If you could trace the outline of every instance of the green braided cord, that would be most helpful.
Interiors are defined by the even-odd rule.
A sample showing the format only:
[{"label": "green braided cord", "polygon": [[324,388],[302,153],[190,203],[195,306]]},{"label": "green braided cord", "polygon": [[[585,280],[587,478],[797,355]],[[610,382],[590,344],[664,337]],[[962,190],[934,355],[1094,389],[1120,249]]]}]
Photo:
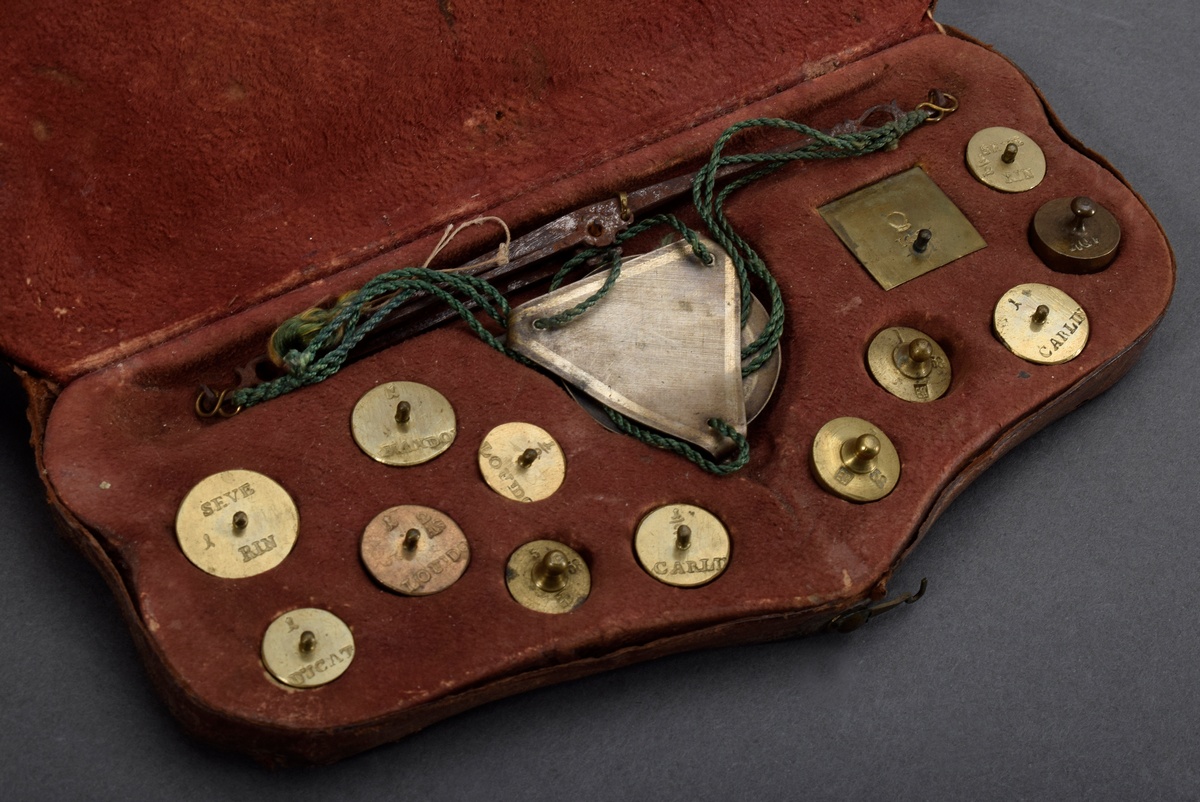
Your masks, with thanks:
[{"label": "green braided cord", "polygon": [[749,444],[746,438],[723,420],[715,418],[707,420],[708,425],[724,436],[734,441],[738,448],[738,455],[731,460],[719,463],[709,459],[705,453],[693,447],[687,442],[638,425],[614,409],[603,406],[604,411],[619,431],[649,445],[675,453],[687,459],[708,472],[718,475],[727,475],[738,471],[748,463],[750,454]]},{"label": "green braided cord", "polygon": [[610,267],[608,275],[602,286],[587,298],[573,307],[552,316],[539,318],[532,321],[533,327],[540,330],[558,328],[563,326],[583,314],[605,296],[611,290],[621,273],[622,260],[618,249],[612,248],[607,255]]},{"label": "green braided cord", "polygon": [[[288,374],[255,387],[236,390],[230,397],[233,404],[248,407],[283,395],[304,386],[321,382],[335,374],[346,361],[351,350],[385,318],[397,308],[418,294],[432,295],[445,303],[461,317],[478,337],[491,347],[522,364],[530,364],[524,357],[508,348],[504,342],[488,331],[467,305],[452,293],[458,292],[471,300],[502,328],[506,327],[510,308],[508,302],[496,288],[484,280],[466,274],[452,274],[424,268],[404,268],[379,275],[369,281],[347,302],[334,306],[336,312],[303,350],[291,350],[282,356],[290,370]],[[381,296],[391,296],[365,320],[360,320],[363,308]]]},{"label": "green braided cord", "polygon": [[[759,369],[776,350],[783,331],[784,307],[777,281],[752,246],[735,231],[724,212],[729,195],[794,161],[854,157],[890,147],[929,117],[931,112],[920,108],[875,129],[832,135],[799,123],[773,118],[749,119],[728,128],[715,143],[708,163],[698,172],[693,183],[693,201],[700,217],[734,264],[741,290],[743,325],[750,313],[751,276],[765,284],[770,302],[770,315],[763,332],[742,350],[744,377]],[[491,333],[455,293],[465,296],[504,330],[511,308],[500,291],[477,277],[422,268],[405,268],[378,275],[356,292],[342,296],[332,308],[310,310],[285,322],[273,336],[269,350],[291,369],[287,375],[254,387],[236,391],[229,396],[233,404],[247,407],[327,379],[341,369],[351,350],[397,308],[419,294],[435,296],[455,311],[484,343],[524,365],[532,364]],[[718,464],[685,441],[644,428],[612,409],[604,408],[618,430],[650,445],[672,451],[713,474],[726,475],[743,468],[749,460],[749,441],[725,421],[713,417],[707,424],[739,447],[735,458]],[[565,263],[551,281],[551,290],[557,289],[570,272],[597,256],[606,255],[611,266],[609,277],[593,295],[561,314],[533,321],[539,329],[564,325],[596,305],[611,289],[621,272],[620,248],[585,248]],[[812,141],[785,153],[755,153],[725,156],[722,151],[734,135],[749,128],[781,128],[801,133]],[[633,225],[615,237],[614,247],[654,226],[667,224],[681,234],[704,264],[711,265],[714,260],[695,232],[672,215],[656,215]],[[719,169],[733,164],[763,164],[761,168],[734,180],[714,195]]]},{"label": "green braided cord", "polygon": [[[743,376],[758,370],[776,350],[783,331],[784,308],[779,288],[768,268],[750,245],[734,231],[725,214],[724,205],[730,194],[793,161],[827,159],[863,155],[893,146],[899,139],[930,117],[929,110],[918,109],[874,129],[834,135],[825,133],[806,125],[782,119],[760,118],[743,121],[728,128],[715,143],[709,162],[699,171],[693,183],[693,202],[703,221],[719,244],[728,252],[737,272],[742,290],[742,320],[746,320],[750,309],[749,276],[757,277],[766,287],[770,302],[769,321],[759,337],[743,349],[743,359],[751,359],[743,368]],[[723,151],[730,140],[740,132],[751,128],[776,128],[790,130],[808,137],[811,141],[800,147],[784,153],[758,153],[724,156]],[[717,172],[725,165],[763,163],[763,168],[730,183],[714,197]]]},{"label": "green braided cord", "polygon": [[700,240],[698,234],[672,215],[662,214],[645,219],[621,232],[614,239],[614,246],[607,248],[590,248],[579,252],[565,263],[551,279],[550,292],[558,289],[569,273],[589,260],[601,255],[607,256],[610,266],[610,272],[602,286],[595,292],[575,306],[553,316],[535,319],[532,325],[538,329],[549,329],[562,327],[590,309],[612,289],[620,275],[622,262],[619,245],[650,228],[660,225],[668,225],[675,229],[689,244],[694,254],[706,265],[711,265],[715,259]]}]

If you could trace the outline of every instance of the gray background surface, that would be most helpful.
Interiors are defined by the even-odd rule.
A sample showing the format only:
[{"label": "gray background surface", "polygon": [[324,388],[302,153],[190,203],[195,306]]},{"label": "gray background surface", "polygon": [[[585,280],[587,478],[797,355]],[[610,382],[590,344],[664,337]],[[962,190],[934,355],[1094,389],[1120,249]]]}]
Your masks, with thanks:
[{"label": "gray background surface", "polygon": [[3,662],[0,671],[0,798],[255,799],[598,798],[720,799],[733,797],[847,799],[1200,798],[1200,677],[1194,619],[1200,600],[1196,454],[1200,449],[1195,393],[1200,356],[1196,341],[1200,261],[1196,230],[1200,152],[1196,83],[1200,75],[1200,14],[1189,0],[1154,3],[943,0],[936,17],[994,45],[1030,74],[1072,132],[1118,167],[1161,219],[1179,258],[1175,302],[1143,359],[1116,388],[1046,430],[1002,460],[956,501],[893,581],[893,590],[915,589],[922,576],[931,579],[927,598],[855,633],[692,654],[659,661],[493,703],[333,767],[272,772],[184,737],[153,692],[100,576],[55,533],[32,462],[19,387],[8,376],[0,383],[0,585]]}]

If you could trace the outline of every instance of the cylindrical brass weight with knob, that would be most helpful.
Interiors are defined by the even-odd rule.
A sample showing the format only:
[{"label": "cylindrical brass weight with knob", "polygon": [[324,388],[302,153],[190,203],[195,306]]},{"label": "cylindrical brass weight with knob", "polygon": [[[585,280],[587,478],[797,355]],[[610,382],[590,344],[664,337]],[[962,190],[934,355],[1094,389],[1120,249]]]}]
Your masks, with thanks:
[{"label": "cylindrical brass weight with knob", "polygon": [[896,326],[879,331],[868,347],[867,362],[871,375],[880,386],[896,397],[913,402],[929,402],[941,397],[949,388],[951,381],[951,370],[949,358],[937,341],[917,329]]},{"label": "cylindrical brass weight with knob", "polygon": [[551,614],[571,612],[584,603],[591,591],[591,576],[586,562],[578,552],[565,544],[551,540],[537,540],[522,545],[510,556],[506,569],[506,579],[509,592],[515,601],[531,610]]},{"label": "cylindrical brass weight with knob", "polygon": [[1121,237],[1121,228],[1115,217],[1099,203],[1085,196],[1052,200],[1043,205],[1034,216],[1030,231],[1031,246],[1046,265],[1058,272],[1080,274],[1099,272],[1107,267],[1115,258]]},{"label": "cylindrical brass weight with knob", "polygon": [[857,502],[871,502],[884,498],[895,488],[900,475],[901,465],[898,453],[891,441],[882,431],[866,420],[854,417],[841,417],[830,421],[821,428],[814,439],[812,451],[812,469],[819,484],[831,493],[847,500]]}]

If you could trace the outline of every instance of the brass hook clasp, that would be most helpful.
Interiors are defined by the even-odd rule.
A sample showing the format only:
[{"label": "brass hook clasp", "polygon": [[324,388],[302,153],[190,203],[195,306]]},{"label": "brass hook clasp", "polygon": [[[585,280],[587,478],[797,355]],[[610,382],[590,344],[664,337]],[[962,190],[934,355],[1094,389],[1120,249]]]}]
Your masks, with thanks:
[{"label": "brass hook clasp", "polygon": [[903,604],[911,604],[921,599],[927,588],[927,579],[922,578],[918,591],[914,593],[907,593],[896,598],[885,601],[871,607],[852,611],[839,615],[830,621],[829,628],[843,633],[850,632],[862,626],[870,619],[887,612]]},{"label": "brass hook clasp", "polygon": [[232,406],[226,402],[232,400],[227,398],[230,390],[223,390],[218,393],[214,391],[206,385],[202,385],[196,399],[194,407],[197,416],[207,419],[219,416],[223,418],[230,418],[239,413],[244,408],[240,404]]},{"label": "brass hook clasp", "polygon": [[930,112],[926,122],[935,122],[939,121],[959,108],[959,102],[956,97],[937,89],[932,89],[929,93],[928,100],[917,105],[916,109],[924,109]]},{"label": "brass hook clasp", "polygon": [[623,191],[618,193],[619,216],[622,221],[628,224],[633,222],[634,216],[630,206],[627,193]]}]

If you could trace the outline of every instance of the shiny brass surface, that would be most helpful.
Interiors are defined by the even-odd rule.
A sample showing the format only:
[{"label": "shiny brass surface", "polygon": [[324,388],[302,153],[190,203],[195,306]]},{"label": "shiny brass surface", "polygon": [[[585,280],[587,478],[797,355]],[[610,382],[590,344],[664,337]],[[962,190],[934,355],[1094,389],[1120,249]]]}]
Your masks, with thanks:
[{"label": "shiny brass surface", "polygon": [[895,487],[900,476],[901,464],[898,453],[891,441],[884,433],[868,421],[853,417],[841,417],[830,421],[821,428],[814,439],[812,453],[812,466],[815,478],[828,491],[845,499],[856,502],[872,502],[887,496]]},{"label": "shiny brass surface", "polygon": [[1089,334],[1089,322],[1083,308],[1065,293],[1052,286],[1036,283],[1017,285],[1004,294],[995,306],[992,324],[997,335],[1007,348],[1021,358],[1033,363],[1049,365],[1067,362],[1079,355],[1086,345]]},{"label": "shiny brass surface", "polygon": [[354,440],[368,456],[382,463],[395,466],[411,466],[426,462],[440,455],[453,443],[456,433],[456,420],[453,407],[441,393],[423,384],[405,381],[394,381],[376,386],[362,396],[353,410],[351,423]]},{"label": "shiny brass surface", "polygon": [[819,208],[819,213],[885,291],[985,247],[986,243],[963,214],[919,166],[868,186]]},{"label": "shiny brass surface", "polygon": [[513,309],[509,319],[508,343],[511,348],[573,384],[598,401],[649,427],[695,444],[720,457],[735,444],[708,425],[709,419],[721,418],[741,434],[746,432],[746,413],[741,372],[741,332],[738,278],[729,258],[715,243],[704,241],[715,261],[705,266],[685,242],[674,243],[626,261],[613,288],[588,311],[559,327],[537,328],[533,322],[564,312],[594,294],[608,278],[608,271],[582,279]]},{"label": "shiny brass surface", "polygon": [[950,387],[952,375],[950,362],[945,352],[935,340],[922,332],[913,328],[897,326],[882,330],[872,340],[867,351],[867,364],[872,377],[885,390],[903,400],[915,402],[929,402],[941,397]]},{"label": "shiny brass surface", "polygon": [[730,556],[730,538],[724,526],[713,514],[702,508],[687,504],[661,506],[647,514],[638,525],[634,538],[634,551],[640,564],[649,575],[666,584],[679,587],[697,587],[713,581],[726,569]]},{"label": "shiny brass surface", "polygon": [[967,164],[973,176],[982,183],[997,190],[1012,193],[1028,191],[1038,186],[1046,175],[1046,159],[1038,144],[1019,131],[1005,127],[989,127],[979,131],[969,141],[965,156]]},{"label": "shiny brass surface", "polygon": [[365,528],[360,547],[361,557],[370,574],[385,587],[402,594],[412,596],[430,595],[444,590],[454,584],[465,571],[470,561],[470,549],[464,534],[455,522],[442,512],[425,506],[405,505],[390,508],[377,515]]},{"label": "shiny brass surface", "polygon": [[481,473],[490,488],[506,498],[522,502],[533,502],[548,498],[560,487],[565,477],[565,456],[555,439],[546,431],[530,423],[513,422],[494,427],[485,437],[479,448],[478,461]]},{"label": "shiny brass surface", "polygon": [[575,550],[564,544],[553,540],[537,540],[522,545],[511,555],[506,568],[506,580],[509,591],[514,600],[527,608],[538,612],[554,614],[567,613],[579,607],[588,597],[591,587],[590,572],[585,561]]},{"label": "shiny brass surface", "polygon": [[340,677],[350,666],[355,654],[354,639],[349,627],[337,616],[325,610],[316,608],[300,608],[282,614],[269,625],[262,639],[261,658],[265,669],[282,684],[298,688],[309,688],[324,685]]},{"label": "shiny brass surface", "polygon": [[1115,217],[1100,204],[1084,196],[1050,200],[1036,212],[1030,228],[1030,241],[1034,250],[1046,265],[1059,272],[1078,274],[1095,273],[1105,268],[1114,260],[1121,238],[1121,227]]},{"label": "shiny brass surface", "polygon": [[298,531],[298,512],[289,494],[275,481],[257,472],[238,469],[214,474],[202,480],[188,492],[177,512],[176,533],[182,551],[193,564],[211,575],[230,579],[243,578],[262,573],[279,565],[293,548]]}]

